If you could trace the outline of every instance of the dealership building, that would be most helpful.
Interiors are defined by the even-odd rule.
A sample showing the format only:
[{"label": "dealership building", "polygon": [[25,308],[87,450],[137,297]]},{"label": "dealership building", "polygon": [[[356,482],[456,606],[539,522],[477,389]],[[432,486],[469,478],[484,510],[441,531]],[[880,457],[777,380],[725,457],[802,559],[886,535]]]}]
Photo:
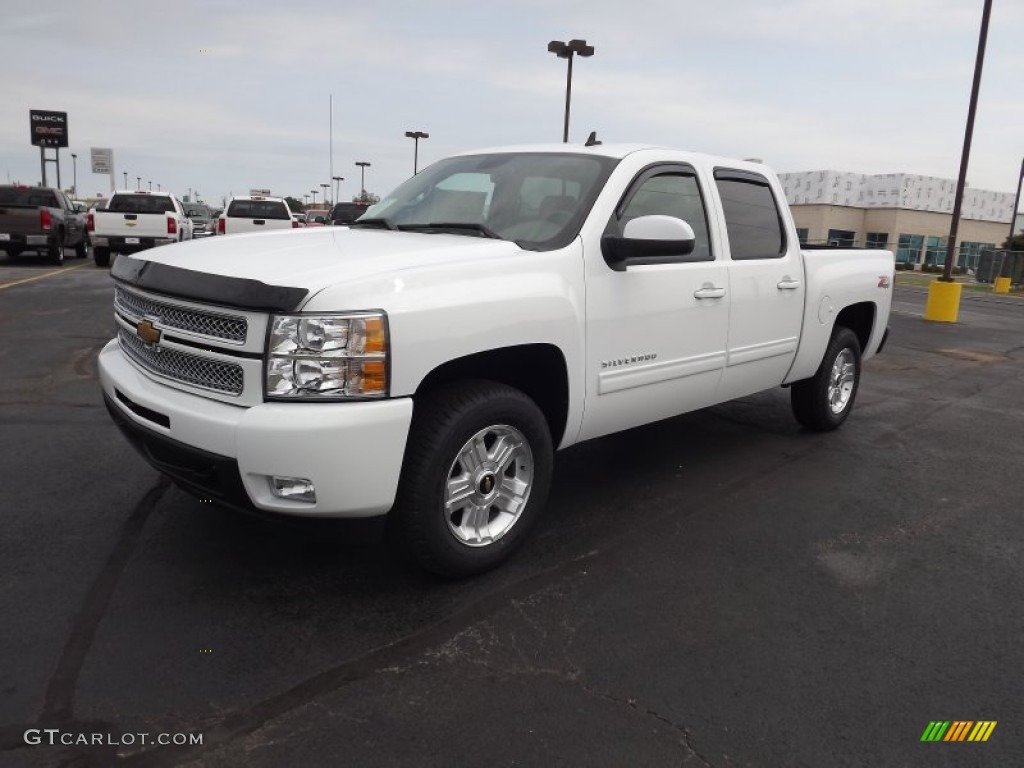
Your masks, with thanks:
[{"label": "dealership building", "polygon": [[[944,264],[956,188],[955,180],[901,173],[873,175],[823,170],[780,174],[780,178],[802,243],[884,248],[894,251],[897,261],[918,266]],[[964,193],[956,246],[957,266],[974,266],[981,251],[1000,247],[1008,236],[1015,194],[975,189],[968,187]]]}]

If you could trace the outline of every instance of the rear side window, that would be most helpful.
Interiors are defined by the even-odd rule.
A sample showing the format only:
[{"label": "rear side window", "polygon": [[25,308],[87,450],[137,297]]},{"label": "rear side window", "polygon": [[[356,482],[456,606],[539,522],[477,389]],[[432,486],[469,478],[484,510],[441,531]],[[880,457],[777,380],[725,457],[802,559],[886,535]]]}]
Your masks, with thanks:
[{"label": "rear side window", "polygon": [[778,207],[767,180],[755,173],[722,169],[717,169],[715,173],[716,184],[722,201],[730,245],[731,259],[736,260],[779,258],[785,254],[786,244]]},{"label": "rear side window", "polygon": [[279,201],[257,200],[234,200],[229,204],[226,215],[229,217],[257,219],[289,220],[290,218],[286,205]]},{"label": "rear side window", "polygon": [[134,195],[121,195],[115,194],[107,206],[107,210],[114,212],[150,214],[155,214],[175,211],[172,199],[168,196]]}]

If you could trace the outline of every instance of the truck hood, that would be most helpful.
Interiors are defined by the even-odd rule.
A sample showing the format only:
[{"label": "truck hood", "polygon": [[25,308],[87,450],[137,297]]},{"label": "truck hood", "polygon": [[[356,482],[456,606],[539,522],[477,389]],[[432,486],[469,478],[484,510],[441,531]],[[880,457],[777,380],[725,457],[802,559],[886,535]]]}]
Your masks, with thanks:
[{"label": "truck hood", "polygon": [[270,285],[306,289],[311,296],[324,288],[409,269],[434,266],[462,261],[498,258],[523,252],[514,242],[459,235],[414,233],[372,229],[351,229],[347,227],[327,227],[223,236],[156,248],[140,256],[147,261],[205,274],[253,280]]}]

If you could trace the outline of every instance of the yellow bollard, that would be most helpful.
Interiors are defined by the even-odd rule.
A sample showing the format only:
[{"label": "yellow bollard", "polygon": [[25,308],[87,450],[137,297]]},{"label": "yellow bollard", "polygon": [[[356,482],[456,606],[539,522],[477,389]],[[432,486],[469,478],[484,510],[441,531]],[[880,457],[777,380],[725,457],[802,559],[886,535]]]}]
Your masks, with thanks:
[{"label": "yellow bollard", "polygon": [[994,282],[993,292],[999,294],[1007,294],[1010,292],[1011,284],[1011,277],[997,277]]},{"label": "yellow bollard", "polygon": [[935,280],[929,286],[928,296],[925,310],[924,319],[931,321],[956,323],[958,319],[959,309],[962,287],[960,283]]}]

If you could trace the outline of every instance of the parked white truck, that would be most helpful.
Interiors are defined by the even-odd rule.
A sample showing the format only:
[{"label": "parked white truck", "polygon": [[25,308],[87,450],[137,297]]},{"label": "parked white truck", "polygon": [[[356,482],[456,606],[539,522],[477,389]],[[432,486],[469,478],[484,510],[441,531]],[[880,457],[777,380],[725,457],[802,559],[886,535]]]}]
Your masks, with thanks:
[{"label": "parked white truck", "polygon": [[856,397],[862,362],[880,351],[886,337],[895,262],[890,251],[802,250],[777,177],[761,164],[654,147],[555,145],[498,149],[451,156],[408,180],[351,226],[197,241],[118,260],[114,265],[116,338],[102,350],[98,365],[106,404],[114,420],[153,465],[185,489],[228,506],[306,516],[390,516],[389,525],[419,564],[438,573],[461,576],[492,568],[520,543],[546,502],[555,449],[771,388],[788,385],[796,418],[809,430],[831,430],[846,420]]},{"label": "parked white truck", "polygon": [[109,266],[111,253],[130,254],[158,246],[192,239],[193,227],[180,201],[170,193],[135,190],[114,192],[103,208],[96,208],[86,214],[86,227],[92,244],[95,264],[99,267]]}]

